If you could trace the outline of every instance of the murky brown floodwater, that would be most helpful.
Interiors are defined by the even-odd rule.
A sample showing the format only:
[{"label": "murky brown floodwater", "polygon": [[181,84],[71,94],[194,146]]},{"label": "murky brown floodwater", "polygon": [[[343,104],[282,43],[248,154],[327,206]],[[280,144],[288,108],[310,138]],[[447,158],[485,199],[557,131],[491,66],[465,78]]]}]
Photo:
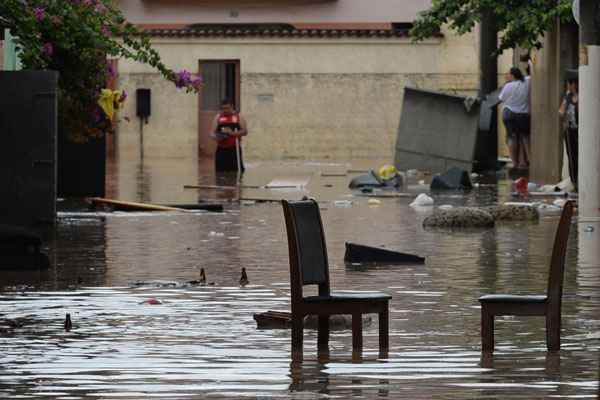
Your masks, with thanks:
[{"label": "murky brown floodwater", "polygon": [[[45,232],[55,267],[43,272],[3,272],[0,296],[0,320],[17,319],[22,327],[0,331],[0,398],[92,399],[283,398],[499,399],[598,398],[600,348],[600,265],[598,231],[586,232],[588,224],[574,224],[570,240],[563,301],[562,351],[558,354],[546,353],[543,318],[500,318],[496,329],[497,351],[492,359],[481,360],[478,295],[491,292],[544,293],[551,247],[558,216],[546,213],[539,223],[508,223],[487,231],[424,231],[420,225],[427,212],[409,208],[410,198],[383,199],[381,206],[369,206],[365,197],[348,197],[347,177],[322,177],[316,172],[340,169],[334,165],[292,164],[251,164],[243,182],[262,185],[273,177],[287,175],[312,176],[308,194],[320,199],[330,255],[332,286],[338,290],[381,290],[392,294],[390,332],[391,349],[388,359],[377,359],[377,323],[365,328],[365,350],[361,361],[352,360],[350,331],[332,332],[329,359],[317,359],[315,331],[305,330],[305,362],[294,364],[290,361],[290,332],[285,330],[257,330],[251,315],[256,312],[289,309],[289,276],[286,239],[281,206],[275,203],[226,202],[225,213],[62,213],[56,232]],[[189,203],[201,198],[224,199],[233,194],[181,189],[184,184],[214,183],[214,178],[200,175],[188,161],[147,161],[143,171],[134,165],[119,165],[110,184],[110,192],[122,199]],[[345,240],[427,255],[427,265],[362,267],[343,265]],[[437,204],[484,204],[507,200],[507,182],[495,187],[480,187],[467,196],[452,194],[435,197]],[[194,287],[184,283],[197,278],[201,266],[214,286]],[[241,289],[237,283],[242,265],[248,269],[250,285]],[[75,327],[69,333],[63,330],[64,313],[70,313]],[[243,190],[244,197],[265,197],[267,190]],[[301,192],[283,191],[285,197],[300,198]],[[141,304],[152,297],[162,301],[160,305]],[[350,207],[340,207],[336,200],[352,200]]]}]

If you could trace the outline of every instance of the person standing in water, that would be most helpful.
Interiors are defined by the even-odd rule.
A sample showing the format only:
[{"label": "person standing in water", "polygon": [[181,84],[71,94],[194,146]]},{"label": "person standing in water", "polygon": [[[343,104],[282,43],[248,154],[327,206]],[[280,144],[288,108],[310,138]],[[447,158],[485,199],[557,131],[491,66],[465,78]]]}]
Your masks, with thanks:
[{"label": "person standing in water", "polygon": [[221,101],[221,110],[215,117],[212,124],[211,132],[211,136],[217,143],[217,147],[215,155],[215,168],[216,172],[237,172],[239,164],[241,173],[245,170],[242,157],[241,142],[242,137],[247,136],[248,132],[245,119],[235,110],[233,101],[229,99]]},{"label": "person standing in water", "polygon": [[576,190],[578,187],[578,104],[578,82],[576,78],[569,78],[567,81],[567,89],[558,112],[564,121],[564,139],[568,158],[569,176]]},{"label": "person standing in water", "polygon": [[502,118],[507,131],[507,143],[511,159],[513,163],[513,167],[519,169],[527,169],[529,164],[530,122],[529,106],[530,104],[530,87],[529,80],[526,80],[519,68],[513,67],[507,75],[506,79],[507,81],[502,90],[499,97],[503,104]]}]

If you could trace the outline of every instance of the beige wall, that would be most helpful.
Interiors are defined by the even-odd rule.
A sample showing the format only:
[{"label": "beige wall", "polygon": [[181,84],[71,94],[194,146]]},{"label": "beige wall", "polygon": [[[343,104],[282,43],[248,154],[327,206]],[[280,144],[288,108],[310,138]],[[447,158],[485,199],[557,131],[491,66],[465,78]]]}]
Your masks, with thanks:
[{"label": "beige wall", "polygon": [[[169,67],[198,71],[198,59],[239,59],[241,64],[241,108],[248,121],[250,134],[245,143],[246,158],[250,160],[290,158],[344,160],[352,158],[392,158],[395,138],[401,112],[403,89],[406,85],[455,93],[474,94],[478,87],[478,64],[476,34],[460,37],[450,36],[416,45],[405,39],[333,40],[259,40],[191,39],[155,40],[154,45]],[[198,97],[178,91],[146,66],[122,61],[119,66],[119,85],[133,94],[138,87],[150,87],[153,92],[153,109],[149,124],[144,127],[145,153],[158,157],[188,157],[196,155],[198,139]],[[133,95],[123,114],[132,118],[130,123],[121,123],[118,133],[118,145],[121,152],[136,151],[139,141],[139,123],[135,115],[135,100]]]},{"label": "beige wall", "polygon": [[225,0],[206,2],[195,0],[181,0],[177,1],[169,0],[121,0],[120,6],[128,20],[136,23],[266,23],[279,22],[284,23],[299,22],[303,23],[344,22],[409,22],[414,20],[418,12],[428,8],[432,0],[348,0],[326,1],[304,0],[305,1],[269,0],[246,1],[242,0]]},{"label": "beige wall", "polygon": [[532,75],[532,123],[530,179],[539,183],[555,183],[560,181],[562,169],[562,158],[563,154],[558,109],[562,88],[559,71],[560,65],[560,55],[558,43],[559,33],[558,24],[546,33],[543,39],[543,48],[534,54],[534,67]]}]

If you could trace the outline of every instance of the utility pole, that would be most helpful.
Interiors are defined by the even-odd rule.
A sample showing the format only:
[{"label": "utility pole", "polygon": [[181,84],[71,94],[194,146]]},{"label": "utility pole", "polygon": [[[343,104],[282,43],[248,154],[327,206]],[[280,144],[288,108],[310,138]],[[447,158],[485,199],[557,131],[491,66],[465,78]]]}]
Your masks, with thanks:
[{"label": "utility pole", "polygon": [[580,0],[580,25],[579,96],[580,100],[579,117],[579,160],[578,164],[579,178],[579,222],[585,222],[600,221],[600,180],[599,176],[600,166],[600,33],[600,4],[595,0]]}]

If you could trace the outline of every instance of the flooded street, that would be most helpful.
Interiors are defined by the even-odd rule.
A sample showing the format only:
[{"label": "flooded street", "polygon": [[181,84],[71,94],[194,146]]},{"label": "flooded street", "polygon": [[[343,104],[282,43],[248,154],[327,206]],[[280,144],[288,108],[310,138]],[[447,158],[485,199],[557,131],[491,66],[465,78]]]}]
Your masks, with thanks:
[{"label": "flooded street", "polygon": [[[597,225],[594,231],[573,219],[564,284],[561,353],[546,352],[544,318],[500,317],[496,324],[496,351],[492,359],[481,356],[479,295],[490,293],[545,294],[551,250],[559,214],[543,213],[539,222],[500,223],[488,230],[423,230],[422,221],[430,211],[410,208],[413,197],[381,199],[381,205],[369,205],[367,197],[351,196],[347,186],[350,176],[321,176],[319,172],[336,171],[347,166],[310,163],[249,164],[244,180],[245,185],[263,185],[277,176],[311,177],[306,193],[296,190],[242,189],[242,197],[250,199],[313,196],[320,201],[329,254],[332,289],[336,291],[375,290],[391,294],[389,358],[378,359],[377,320],[365,327],[362,359],[352,358],[351,331],[332,331],[329,358],[316,355],[316,330],[305,329],[304,363],[291,363],[289,330],[258,330],[252,314],[269,310],[289,310],[289,265],[283,212],[278,202],[235,201],[236,191],[182,189],[185,184],[216,184],[213,176],[200,174],[196,165],[186,160],[150,161],[142,169],[138,164],[113,166],[107,197],[164,204],[223,201],[224,213],[62,212],[55,231],[44,233],[54,267],[44,272],[5,272],[0,287],[0,320],[19,321],[19,326],[0,332],[0,398],[57,399],[172,399],[235,398],[316,399],[324,398],[457,399],[599,398],[600,322],[600,255]],[[344,265],[344,243],[348,241],[427,256],[426,265],[375,266]],[[480,187],[465,196],[454,193],[433,196],[437,205],[487,205],[511,200],[509,182],[502,179],[498,185]],[[208,286],[196,286],[186,283],[198,278],[200,268],[205,268]],[[240,267],[247,268],[250,284],[239,288]],[[74,328],[67,333],[63,326],[66,313],[70,313]],[[147,304],[153,298],[161,304]]]}]

